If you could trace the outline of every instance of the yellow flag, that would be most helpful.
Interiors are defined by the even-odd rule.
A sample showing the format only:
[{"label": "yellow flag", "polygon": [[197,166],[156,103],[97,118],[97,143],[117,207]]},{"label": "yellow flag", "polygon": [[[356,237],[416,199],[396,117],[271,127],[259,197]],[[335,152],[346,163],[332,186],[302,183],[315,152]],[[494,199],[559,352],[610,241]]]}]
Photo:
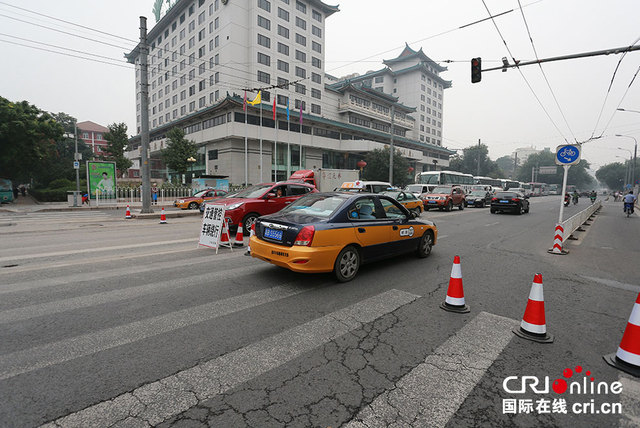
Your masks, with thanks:
[{"label": "yellow flag", "polygon": [[259,91],[256,97],[253,101],[247,101],[247,104],[254,106],[257,104],[261,103],[261,91]]}]

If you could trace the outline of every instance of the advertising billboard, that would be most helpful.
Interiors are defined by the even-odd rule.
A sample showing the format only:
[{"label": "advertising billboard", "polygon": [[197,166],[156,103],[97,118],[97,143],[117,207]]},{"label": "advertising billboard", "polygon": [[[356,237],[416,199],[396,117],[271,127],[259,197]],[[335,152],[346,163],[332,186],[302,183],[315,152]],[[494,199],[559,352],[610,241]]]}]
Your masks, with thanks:
[{"label": "advertising billboard", "polygon": [[96,199],[96,189],[100,199],[111,199],[115,198],[116,180],[116,166],[115,162],[87,161],[87,181],[88,193],[91,199]]}]

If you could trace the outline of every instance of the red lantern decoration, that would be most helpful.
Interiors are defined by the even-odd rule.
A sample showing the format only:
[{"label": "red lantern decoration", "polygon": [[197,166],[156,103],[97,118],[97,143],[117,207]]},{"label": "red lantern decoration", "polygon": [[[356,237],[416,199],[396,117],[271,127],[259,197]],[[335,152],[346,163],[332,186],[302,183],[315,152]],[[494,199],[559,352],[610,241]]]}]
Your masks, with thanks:
[{"label": "red lantern decoration", "polygon": [[363,160],[361,160],[357,162],[357,167],[361,169],[365,167],[368,164]]},{"label": "red lantern decoration", "polygon": [[414,171],[414,168],[410,166],[408,169],[409,174],[410,173]]}]

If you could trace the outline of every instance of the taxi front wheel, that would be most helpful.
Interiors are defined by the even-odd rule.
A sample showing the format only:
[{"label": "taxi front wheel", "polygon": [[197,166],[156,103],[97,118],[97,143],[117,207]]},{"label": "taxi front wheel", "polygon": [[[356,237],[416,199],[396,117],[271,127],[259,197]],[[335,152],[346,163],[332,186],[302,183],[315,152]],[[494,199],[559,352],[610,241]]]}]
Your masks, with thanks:
[{"label": "taxi front wheel", "polygon": [[420,240],[417,252],[418,257],[422,258],[426,258],[431,254],[433,243],[433,237],[430,231],[426,231]]},{"label": "taxi front wheel", "polygon": [[334,266],[334,273],[339,282],[347,282],[353,279],[356,275],[359,269],[360,263],[360,256],[358,250],[352,246],[347,246],[339,253]]}]

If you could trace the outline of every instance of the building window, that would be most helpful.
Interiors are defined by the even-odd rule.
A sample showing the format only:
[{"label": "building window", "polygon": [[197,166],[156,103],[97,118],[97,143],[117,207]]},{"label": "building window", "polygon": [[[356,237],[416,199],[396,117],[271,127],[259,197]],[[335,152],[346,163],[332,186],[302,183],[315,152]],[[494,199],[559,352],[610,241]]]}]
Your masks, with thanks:
[{"label": "building window", "polygon": [[283,71],[288,73],[289,71],[289,65],[287,62],[280,60],[278,60],[277,65],[278,70]]},{"label": "building window", "polygon": [[189,23],[188,28],[188,32],[190,33],[195,30],[195,21],[193,20]]},{"label": "building window", "polygon": [[322,53],[322,48],[321,44],[314,41],[312,41],[312,50],[313,50],[319,53]]},{"label": "building window", "polygon": [[258,71],[257,74],[257,80],[264,83],[270,84],[270,75],[267,73],[262,71]]},{"label": "building window", "polygon": [[295,75],[302,78],[306,78],[306,71],[304,68],[298,67],[296,65],[295,71]]},{"label": "building window", "polygon": [[262,34],[258,34],[257,38],[258,40],[258,44],[267,48],[270,48],[270,38],[263,35]]},{"label": "building window", "polygon": [[311,111],[313,114],[317,114],[320,115],[321,113],[321,105],[311,104]]},{"label": "building window", "polygon": [[259,15],[258,15],[257,19],[257,23],[259,27],[266,28],[264,29],[270,30],[270,20],[266,18]]},{"label": "building window", "polygon": [[317,37],[322,38],[322,31],[320,28],[313,25],[312,26],[312,34]]},{"label": "building window", "polygon": [[191,112],[195,111],[195,101],[193,101],[189,103],[189,111]]},{"label": "building window", "polygon": [[277,83],[279,87],[284,89],[288,89],[288,87],[289,81],[286,79],[278,76]]},{"label": "building window", "polygon": [[280,25],[278,25],[278,35],[288,39],[289,37],[289,29]]},{"label": "building window", "polygon": [[321,84],[321,75],[316,73],[311,72],[312,81],[316,83]]},{"label": "building window", "polygon": [[298,99],[296,99],[295,102],[295,109],[300,110],[300,109],[305,110],[306,110],[306,102]]},{"label": "building window", "polygon": [[257,59],[258,63],[268,66],[270,66],[270,56],[260,52],[258,52],[257,55]]},{"label": "building window", "polygon": [[218,150],[209,150],[208,153],[208,159],[211,160],[217,160],[218,158]]},{"label": "building window", "polygon": [[306,86],[298,83],[296,83],[295,86],[295,91],[298,93],[305,95],[306,93]]},{"label": "building window", "polygon": [[298,0],[296,2],[296,9],[301,12],[304,13],[306,13],[306,5]]},{"label": "building window", "polygon": [[296,33],[296,42],[301,45],[306,46],[306,37],[303,36],[303,35]]},{"label": "building window", "polygon": [[313,57],[312,58],[312,64],[314,67],[321,68],[321,60],[319,58]]},{"label": "building window", "polygon": [[278,17],[288,22],[289,20],[289,12],[281,8],[278,8]]},{"label": "building window", "polygon": [[198,24],[201,25],[205,20],[205,12],[203,12],[198,15]]},{"label": "building window", "polygon": [[205,89],[206,87],[206,82],[205,80],[201,80],[199,83],[199,91],[201,91]]},{"label": "building window", "polygon": [[317,99],[321,99],[321,91],[315,88],[312,88],[311,91],[311,95],[312,97]]},{"label": "building window", "polygon": [[306,21],[303,19],[299,17],[296,17],[296,26],[305,30],[306,30]]},{"label": "building window", "polygon": [[200,47],[198,53],[198,57],[201,58],[205,55],[205,46],[201,46],[203,47]]},{"label": "building window", "polygon": [[278,46],[277,48],[278,52],[284,55],[288,56],[289,54],[289,46],[285,44],[278,42]]},{"label": "building window", "polygon": [[318,21],[318,22],[322,22],[322,17],[321,13],[315,10],[312,10],[312,18]]},{"label": "building window", "polygon": [[277,95],[277,99],[276,101],[278,105],[286,106],[288,102],[288,97],[287,97],[283,95]]},{"label": "building window", "polygon": [[199,31],[198,36],[198,41],[202,41],[205,37],[205,29],[203,29]]},{"label": "building window", "polygon": [[271,5],[269,1],[267,0],[258,0],[258,7],[267,11],[268,12],[270,12],[271,8]]},{"label": "building window", "polygon": [[195,85],[193,85],[189,87],[189,96],[191,96],[195,94]]},{"label": "building window", "polygon": [[305,53],[298,50],[296,50],[296,56],[295,54],[296,60],[303,62],[303,63],[306,62],[306,55]]},{"label": "building window", "polygon": [[214,29],[218,29],[219,27],[219,17],[216,17],[214,21]]},{"label": "building window", "polygon": [[206,97],[202,96],[204,97],[199,98],[199,108],[201,108],[205,106],[206,104]]}]

